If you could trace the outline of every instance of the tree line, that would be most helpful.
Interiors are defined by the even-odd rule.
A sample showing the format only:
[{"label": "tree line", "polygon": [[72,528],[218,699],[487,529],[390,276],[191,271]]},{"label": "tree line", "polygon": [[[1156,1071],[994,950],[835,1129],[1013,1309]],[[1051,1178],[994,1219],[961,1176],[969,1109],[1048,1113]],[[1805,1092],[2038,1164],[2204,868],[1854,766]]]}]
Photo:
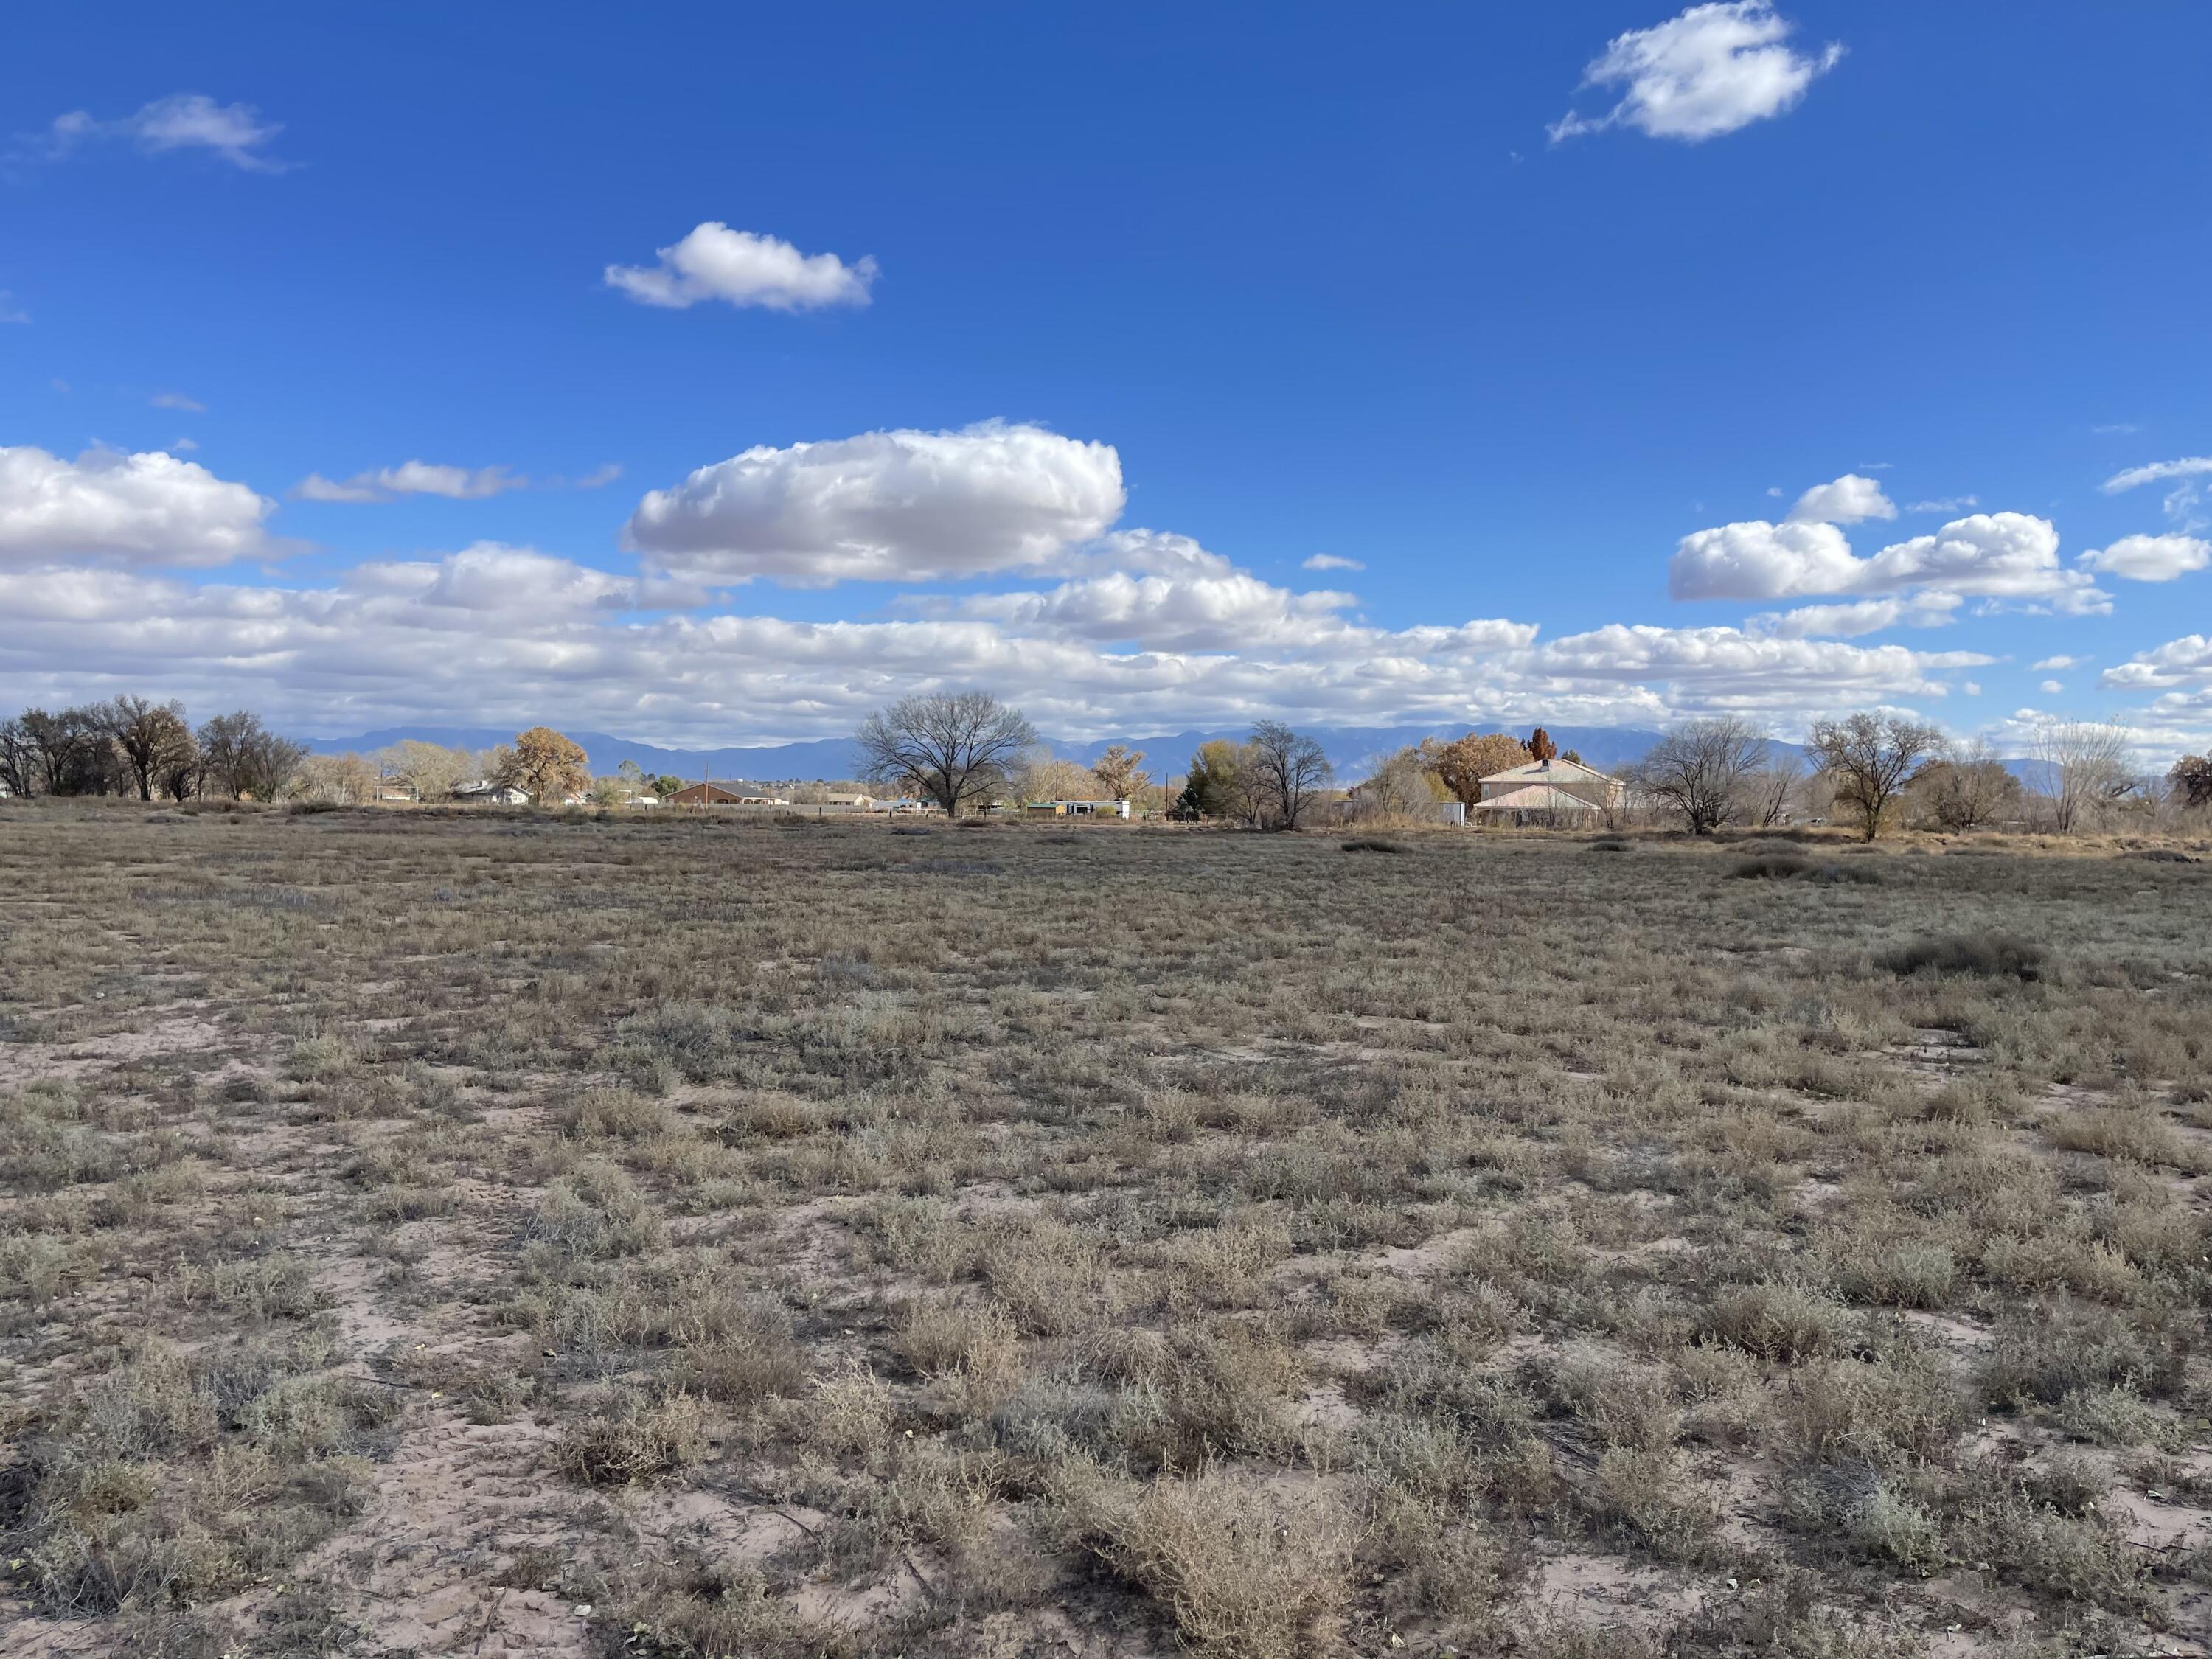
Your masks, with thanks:
[{"label": "tree line", "polygon": [[271,732],[259,716],[246,710],[214,716],[194,729],[181,703],[125,695],[106,701],[53,711],[33,707],[0,725],[0,785],[16,796],[137,795],[142,800],[191,799],[203,795],[270,800],[283,793],[307,754],[306,747]]}]

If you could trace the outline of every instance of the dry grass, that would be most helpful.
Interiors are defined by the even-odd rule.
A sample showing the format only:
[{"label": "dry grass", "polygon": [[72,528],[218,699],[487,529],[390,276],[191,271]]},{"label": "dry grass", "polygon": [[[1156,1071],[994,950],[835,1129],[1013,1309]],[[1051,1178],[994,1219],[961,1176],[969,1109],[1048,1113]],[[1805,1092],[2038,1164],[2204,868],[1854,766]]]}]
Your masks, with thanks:
[{"label": "dry grass", "polygon": [[1923,1650],[2153,1651],[2203,1628],[2212,1480],[2212,885],[2203,864],[1980,842],[1971,859],[1792,841],[1401,833],[1387,840],[991,826],[945,842],[860,823],[660,823],[461,813],[149,813],[110,804],[0,804],[0,1653],[955,1654],[1699,1653],[1887,1659]]}]

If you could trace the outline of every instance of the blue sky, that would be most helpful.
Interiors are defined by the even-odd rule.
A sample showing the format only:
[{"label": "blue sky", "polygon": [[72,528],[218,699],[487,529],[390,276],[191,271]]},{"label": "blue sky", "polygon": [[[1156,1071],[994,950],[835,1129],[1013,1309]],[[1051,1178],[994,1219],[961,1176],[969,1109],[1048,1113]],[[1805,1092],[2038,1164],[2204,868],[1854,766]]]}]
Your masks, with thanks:
[{"label": "blue sky", "polygon": [[993,684],[1069,738],[1285,714],[1306,722],[1641,723],[1741,708],[1790,735],[1817,714],[1880,703],[2004,739],[2039,714],[2126,720],[2152,750],[2203,745],[2212,721],[2205,465],[2108,489],[2129,473],[2211,455],[2204,7],[1604,4],[1528,8],[1001,8],[655,11],[648,27],[596,9],[285,8],[50,9],[11,21],[1,210],[0,414],[0,704],[135,690],[262,709],[305,732],[540,718],[665,741],[731,743],[835,734],[884,697],[929,684]]}]

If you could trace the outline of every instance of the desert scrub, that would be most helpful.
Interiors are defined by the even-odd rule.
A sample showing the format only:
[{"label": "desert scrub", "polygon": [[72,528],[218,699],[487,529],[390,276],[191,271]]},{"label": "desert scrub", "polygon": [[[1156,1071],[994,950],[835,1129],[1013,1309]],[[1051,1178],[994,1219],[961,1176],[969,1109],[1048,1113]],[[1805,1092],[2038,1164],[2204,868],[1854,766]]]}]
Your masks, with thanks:
[{"label": "desert scrub", "polygon": [[1320,1495],[1297,1500],[1268,1493],[1209,1466],[1186,1478],[1165,1477],[1146,1484],[1120,1480],[1079,1463],[1062,1472],[1055,1488],[1073,1538],[1145,1592],[1171,1618],[1177,1634],[1195,1652],[1231,1659],[1292,1659],[1340,1650],[1339,1619],[1348,1595],[1353,1532],[1348,1520]]},{"label": "desert scrub", "polygon": [[325,1356],[317,1345],[263,1342],[210,1358],[150,1348],[92,1385],[50,1426],[29,1438],[25,1462],[27,1569],[44,1604],[57,1610],[93,1614],[149,1601],[182,1605],[227,1596],[284,1565],[359,1513],[368,1482],[365,1456],[385,1449],[381,1435],[397,1409],[386,1391],[356,1381],[301,1373]]}]

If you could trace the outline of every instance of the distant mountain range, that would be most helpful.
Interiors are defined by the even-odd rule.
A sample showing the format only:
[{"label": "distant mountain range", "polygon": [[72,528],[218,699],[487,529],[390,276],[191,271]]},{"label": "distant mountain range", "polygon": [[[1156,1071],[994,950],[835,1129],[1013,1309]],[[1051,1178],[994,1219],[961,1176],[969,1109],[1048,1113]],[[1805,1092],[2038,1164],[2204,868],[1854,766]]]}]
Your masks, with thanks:
[{"label": "distant mountain range", "polygon": [[[833,738],[773,745],[698,749],[665,748],[601,732],[571,732],[568,734],[585,750],[594,775],[611,774],[631,760],[647,774],[763,781],[850,779],[857,775],[859,760],[849,738]],[[1430,737],[1449,740],[1470,729],[1463,724],[1304,729],[1319,740],[1344,781],[1363,778],[1387,755]],[[1219,738],[1243,740],[1249,729],[1233,727],[1080,742],[1047,739],[1059,757],[1088,767],[1115,742],[1145,753],[1148,771],[1180,772],[1200,744]],[[502,727],[409,726],[307,741],[312,751],[321,754],[368,753],[410,739],[478,750],[511,741],[515,732]],[[1548,727],[1560,750],[1575,750],[1589,765],[1610,772],[1642,757],[1661,734],[1636,727]]]}]

